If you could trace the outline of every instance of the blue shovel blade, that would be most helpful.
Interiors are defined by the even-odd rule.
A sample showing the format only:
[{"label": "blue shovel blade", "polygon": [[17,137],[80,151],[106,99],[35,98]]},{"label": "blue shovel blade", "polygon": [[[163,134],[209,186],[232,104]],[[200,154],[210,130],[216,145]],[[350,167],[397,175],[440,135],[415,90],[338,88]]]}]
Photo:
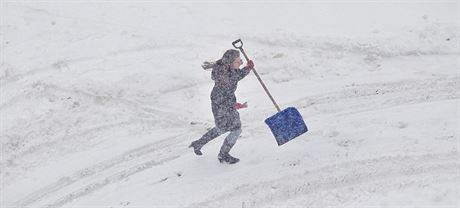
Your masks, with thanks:
[{"label": "blue shovel blade", "polygon": [[294,107],[289,107],[266,119],[265,122],[271,130],[279,146],[308,131],[308,129],[302,117],[298,111]]}]

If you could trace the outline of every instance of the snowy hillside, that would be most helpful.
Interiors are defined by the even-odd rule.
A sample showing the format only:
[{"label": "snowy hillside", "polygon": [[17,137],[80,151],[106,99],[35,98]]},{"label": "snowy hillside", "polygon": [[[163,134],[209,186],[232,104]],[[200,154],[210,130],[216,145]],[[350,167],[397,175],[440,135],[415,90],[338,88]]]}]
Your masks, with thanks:
[{"label": "snowy hillside", "polygon": [[[1,61],[0,66],[0,110],[1,174],[0,207],[331,207],[460,207],[460,3],[456,1],[408,1],[298,2],[251,2],[197,1],[192,3],[159,1],[40,1],[1,1],[0,24]],[[279,148],[263,120],[277,112],[252,73],[238,84],[237,101],[248,102],[249,107],[240,111],[244,131],[231,153],[242,160],[234,165],[219,164],[217,156],[224,135],[202,148],[204,155],[198,158],[187,146],[214,126],[209,97],[213,84],[209,72],[200,68],[201,62],[218,60],[237,38],[243,39],[245,49],[268,88],[282,108],[295,107],[300,111],[310,131]]]}]

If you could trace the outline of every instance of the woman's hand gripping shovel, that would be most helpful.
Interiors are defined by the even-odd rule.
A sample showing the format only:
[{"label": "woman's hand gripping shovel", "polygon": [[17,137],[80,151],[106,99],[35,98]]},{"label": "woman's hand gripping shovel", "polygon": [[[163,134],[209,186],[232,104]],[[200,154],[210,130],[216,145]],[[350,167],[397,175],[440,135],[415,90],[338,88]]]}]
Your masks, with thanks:
[{"label": "woman's hand gripping shovel", "polygon": [[[255,69],[252,69],[257,78],[267,94],[276,108],[278,112],[274,115],[266,119],[265,122],[271,130],[279,146],[308,131],[308,129],[302,117],[296,108],[292,107],[289,107],[281,111],[280,108],[271,95]],[[231,43],[233,46],[241,51],[247,62],[249,59],[243,48],[243,42],[239,39]]]}]

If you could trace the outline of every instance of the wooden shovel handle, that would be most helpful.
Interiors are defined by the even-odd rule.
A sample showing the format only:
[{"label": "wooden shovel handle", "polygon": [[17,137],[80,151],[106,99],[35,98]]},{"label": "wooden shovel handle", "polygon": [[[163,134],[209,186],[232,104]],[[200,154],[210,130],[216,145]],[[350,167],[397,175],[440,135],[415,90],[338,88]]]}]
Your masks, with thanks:
[{"label": "wooden shovel handle", "polygon": [[[282,111],[281,110],[280,108],[268,90],[268,89],[263,82],[259,75],[255,69],[254,67],[252,70],[256,76],[258,80],[264,89],[267,95],[268,95],[272,102],[275,106],[278,112]],[[243,46],[243,42],[239,39],[234,41],[233,40],[232,44],[235,48],[239,49],[244,56],[247,62],[248,61],[250,60],[242,47]],[[237,46],[238,43],[242,44],[239,46]]]}]

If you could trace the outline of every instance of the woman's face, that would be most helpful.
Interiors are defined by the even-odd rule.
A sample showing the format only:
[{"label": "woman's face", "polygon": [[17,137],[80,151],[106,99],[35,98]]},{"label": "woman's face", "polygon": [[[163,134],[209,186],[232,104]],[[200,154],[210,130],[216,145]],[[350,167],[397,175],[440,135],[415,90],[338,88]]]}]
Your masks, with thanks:
[{"label": "woman's face", "polygon": [[240,57],[238,57],[231,63],[231,67],[229,68],[234,69],[240,69],[238,68],[242,65],[242,61]]}]

